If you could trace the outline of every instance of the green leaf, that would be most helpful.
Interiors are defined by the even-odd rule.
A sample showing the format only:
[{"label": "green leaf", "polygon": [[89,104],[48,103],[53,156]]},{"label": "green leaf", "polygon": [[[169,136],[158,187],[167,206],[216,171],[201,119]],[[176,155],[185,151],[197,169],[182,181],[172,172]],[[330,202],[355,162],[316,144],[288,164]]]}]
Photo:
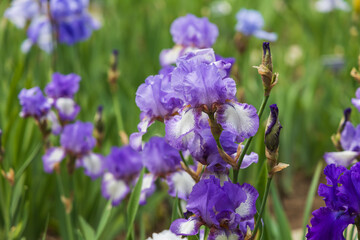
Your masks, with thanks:
[{"label": "green leaf", "polygon": [[177,219],[179,218],[178,209],[178,197],[177,194],[175,199],[173,199],[172,211],[171,222],[172,222]]},{"label": "green leaf", "polygon": [[21,177],[15,184],[15,187],[12,195],[10,209],[10,218],[13,220],[15,213],[15,212],[18,208],[18,204],[22,193],[23,191],[23,189],[25,177]]},{"label": "green leaf", "polygon": [[85,240],[93,240],[97,239],[95,237],[95,232],[91,226],[87,223],[85,219],[82,218],[84,217],[79,216],[79,220],[81,228],[83,235],[85,238]]},{"label": "green leaf", "polygon": [[289,225],[289,222],[284,211],[282,204],[279,198],[277,190],[274,184],[272,184],[271,187],[271,194],[273,202],[274,209],[275,215],[278,221],[277,220],[279,227],[281,236],[280,239],[291,239],[291,229]]},{"label": "green leaf", "polygon": [[145,169],[144,167],[141,172],[138,180],[132,192],[128,203],[127,210],[127,223],[128,229],[126,237],[126,239],[131,239],[131,235],[133,230],[133,225],[139,206],[139,201],[141,193],[141,189],[142,185],[143,177]]},{"label": "green leaf", "polygon": [[38,144],[34,149],[29,156],[24,162],[21,166],[17,171],[15,175],[15,181],[17,181],[21,176],[26,169],[34,159],[39,152],[40,148],[41,148],[41,144]]},{"label": "green leaf", "polygon": [[43,235],[42,240],[45,240],[47,236],[47,231],[49,222],[50,214],[48,214],[45,225],[45,227]]},{"label": "green leaf", "polygon": [[305,239],[306,231],[307,230],[306,226],[309,220],[311,209],[317,189],[318,183],[320,178],[320,174],[322,170],[322,163],[323,162],[319,161],[315,170],[313,178],[309,189],[308,194],[306,201],[304,212],[303,225],[303,238],[301,239]]},{"label": "green leaf", "polygon": [[112,207],[111,202],[111,200],[109,200],[105,207],[105,209],[103,211],[98,227],[97,226],[96,237],[94,238],[99,239],[108,221],[111,214]]}]

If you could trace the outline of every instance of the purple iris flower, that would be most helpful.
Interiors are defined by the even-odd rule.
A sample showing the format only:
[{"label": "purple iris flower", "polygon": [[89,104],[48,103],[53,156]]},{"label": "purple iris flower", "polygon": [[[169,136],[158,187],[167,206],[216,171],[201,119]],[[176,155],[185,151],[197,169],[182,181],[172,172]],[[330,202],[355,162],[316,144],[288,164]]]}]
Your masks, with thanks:
[{"label": "purple iris flower", "polygon": [[257,10],[245,9],[241,9],[237,14],[236,16],[237,22],[235,29],[246,36],[254,36],[260,39],[263,39],[269,41],[276,41],[277,39],[277,34],[275,33],[270,33],[263,30],[262,29],[264,26],[264,20],[260,12],[256,11]]},{"label": "purple iris flower", "polygon": [[212,49],[203,49],[186,55],[177,59],[177,66],[173,71],[171,77],[171,85],[178,94],[184,101],[185,107],[179,111],[177,115],[169,119],[165,119],[166,131],[165,137],[170,145],[180,150],[185,150],[190,142],[192,142],[195,135],[194,131],[200,127],[204,122],[208,125],[208,116],[204,112],[215,113],[214,117],[224,130],[229,132],[235,135],[238,142],[242,141],[246,138],[253,136],[257,131],[259,124],[258,116],[254,107],[250,105],[239,103],[235,101],[236,85],[233,79],[227,77],[227,70],[232,65],[223,64],[215,59],[215,55]]},{"label": "purple iris flower", "polygon": [[[86,40],[90,37],[93,31],[98,29],[101,25],[87,12],[88,4],[88,0],[53,0],[47,1],[43,0],[39,1],[24,1],[24,3],[17,8],[12,7],[9,10],[8,18],[15,19],[14,21],[18,25],[23,25],[25,20],[30,20],[31,23],[27,31],[28,38],[23,43],[21,47],[23,52],[28,52],[33,45],[36,44],[43,50],[49,53],[53,50],[55,42],[71,45],[77,42]],[[29,10],[25,9],[25,5],[29,7]],[[57,37],[57,40],[53,39],[53,35]],[[15,12],[20,16],[15,16]],[[37,9],[35,6],[36,3]]]},{"label": "purple iris flower", "polygon": [[171,49],[167,49],[163,50],[160,54],[160,62],[162,66],[169,65],[175,63],[177,58],[189,52],[199,49],[212,47],[216,40],[218,36],[219,32],[217,26],[214,24],[209,22],[207,18],[198,18],[192,14],[188,14],[188,15],[178,18],[172,23],[170,31],[172,35],[174,41],[177,45]]},{"label": "purple iris flower", "polygon": [[52,80],[45,88],[45,93],[46,93],[48,97],[55,99],[60,98],[73,98],[75,94],[78,91],[79,87],[79,83],[81,79],[82,78],[78,75],[73,73],[66,75],[65,75],[58,73],[54,73],[52,76]]},{"label": "purple iris flower", "polygon": [[343,151],[337,152],[328,152],[324,154],[324,158],[328,165],[329,164],[334,164],[343,166],[347,167],[351,165],[354,161],[360,154],[360,125],[359,125],[355,128],[351,122],[350,121],[346,121],[343,131],[341,132],[341,136],[340,140],[341,146],[343,149]]},{"label": "purple iris flower", "polygon": [[43,159],[44,168],[45,172],[50,173],[54,170],[55,166],[61,162],[68,155],[70,159],[74,159],[76,167],[83,167],[85,170],[85,174],[93,178],[93,179],[98,177],[102,175],[104,168],[104,157],[98,154],[93,153],[92,150],[94,148],[96,140],[92,135],[93,129],[93,125],[90,123],[85,123],[78,121],[74,123],[66,125],[63,130],[61,134],[60,139],[61,147],[53,147],[47,150],[45,154],[42,159]]},{"label": "purple iris flower", "polygon": [[210,231],[208,239],[212,240],[221,239],[241,239],[246,235],[246,226],[253,227],[253,219],[256,212],[255,204],[258,196],[256,189],[250,185],[246,183],[242,185],[229,182],[224,182],[223,187],[220,183],[220,180],[212,176],[208,179],[204,179],[195,185],[191,193],[186,208],[189,211],[195,214],[188,219],[176,219],[171,225],[170,229],[174,234],[186,236],[198,234],[200,226],[205,225],[210,228]]},{"label": "purple iris flower", "polygon": [[175,172],[179,168],[181,167],[180,164],[181,159],[178,151],[172,147],[166,142],[164,138],[160,137],[152,137],[145,145],[142,152],[143,156],[143,162],[146,167],[152,174],[160,176],[164,176],[169,173]]},{"label": "purple iris flower", "polygon": [[[135,185],[138,179],[139,174],[143,166],[142,161],[142,154],[135,150],[129,146],[125,146],[120,148],[116,147],[112,148],[110,153],[106,159],[106,166],[107,172],[104,174],[102,182],[102,195],[107,199],[111,199],[113,206],[118,205],[129,193],[131,187]],[[146,204],[146,198],[154,192],[155,188],[154,183],[155,179],[154,175],[150,174],[145,174],[143,178],[140,200],[140,204]]]},{"label": "purple iris flower", "polygon": [[171,86],[170,79],[171,73],[171,69],[167,69],[162,72],[166,75],[162,74],[148,77],[143,84],[140,85],[136,93],[136,98],[135,100],[137,105],[141,111],[141,120],[137,127],[139,132],[133,133],[130,137],[130,144],[133,148],[137,150],[141,150],[142,146],[142,136],[147,132],[147,128],[156,120],[162,121],[166,118],[171,116],[175,111],[183,105],[183,101],[174,91]]},{"label": "purple iris flower", "polygon": [[173,37],[173,41],[177,44],[185,46],[194,46],[198,48],[209,48],[214,44],[219,33],[217,26],[209,21],[206,17],[202,18],[198,18],[191,14],[185,15],[187,16],[177,18],[172,24],[170,31]]},{"label": "purple iris flower", "polygon": [[27,117],[31,116],[39,120],[45,117],[48,113],[50,111],[51,105],[50,101],[45,97],[39,87],[33,87],[35,88],[27,89],[22,89],[18,96],[22,110],[20,114],[21,117]]},{"label": "purple iris flower", "polygon": [[318,0],[315,4],[315,8],[317,11],[325,13],[330,12],[337,9],[339,10],[346,11],[350,11],[351,8],[347,2],[343,0]]},{"label": "purple iris flower", "polygon": [[308,226],[308,232],[306,236],[308,240],[319,240],[324,239],[335,240],[344,239],[343,232],[349,224],[354,224],[355,220],[360,215],[360,191],[358,187],[360,183],[360,163],[357,163],[349,169],[349,170],[342,166],[337,166],[333,164],[327,166],[324,170],[327,180],[327,185],[321,183],[318,190],[319,195],[323,197],[325,202],[326,206],[314,211],[312,216],[314,216],[311,220],[311,227]]}]

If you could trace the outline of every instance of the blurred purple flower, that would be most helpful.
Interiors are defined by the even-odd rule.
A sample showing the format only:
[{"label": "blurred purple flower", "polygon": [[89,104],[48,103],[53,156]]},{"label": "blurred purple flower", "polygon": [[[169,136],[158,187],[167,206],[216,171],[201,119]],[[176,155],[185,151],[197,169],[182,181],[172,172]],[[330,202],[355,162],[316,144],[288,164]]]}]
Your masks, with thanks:
[{"label": "blurred purple flower", "polygon": [[174,43],[178,44],[171,49],[167,49],[163,50],[160,54],[160,65],[165,66],[175,63],[178,57],[182,56],[189,52],[199,49],[212,47],[216,40],[219,34],[217,26],[214,24],[209,22],[207,18],[198,18],[192,14],[188,14],[188,15],[178,18],[172,23],[170,31],[172,35]]},{"label": "blurred purple flower", "polygon": [[352,98],[351,103],[352,101],[352,103],[358,110],[359,112],[360,110],[360,89],[359,87],[356,91],[356,98]]},{"label": "blurred purple flower", "polygon": [[50,110],[51,106],[50,102],[42,93],[39,87],[34,87],[30,89],[22,89],[18,96],[20,103],[22,107],[20,114],[21,117],[27,117],[31,116],[39,120],[43,118],[47,115]]},{"label": "blurred purple flower", "polygon": [[341,166],[336,167],[334,164],[328,165],[324,170],[327,180],[327,185],[321,183],[318,190],[319,195],[323,197],[325,202],[326,206],[314,211],[311,221],[312,227],[308,226],[308,232],[306,236],[308,240],[318,240],[322,239],[337,240],[341,239],[345,240],[343,232],[348,225],[355,223],[355,218],[359,218],[360,210],[359,201],[360,203],[360,190],[358,187],[360,184],[360,163],[357,163],[348,170],[345,167]]},{"label": "blurred purple flower", "polygon": [[76,121],[75,123],[66,125],[63,130],[60,140],[61,145],[68,153],[73,154],[77,156],[83,156],[90,152],[94,147],[96,143],[96,139],[92,136],[93,128],[92,123],[84,123],[80,121]]},{"label": "blurred purple flower", "polygon": [[315,4],[315,8],[317,11],[325,13],[330,12],[337,9],[340,10],[346,11],[350,11],[350,7],[348,3],[346,1],[342,0],[318,0]]},{"label": "blurred purple flower", "polygon": [[73,73],[66,75],[64,75],[60,73],[54,73],[52,76],[52,80],[45,88],[45,93],[46,93],[48,97],[50,97],[54,99],[61,98],[73,98],[75,93],[77,93],[77,92],[79,88],[79,83],[81,79],[82,78],[78,75]]},{"label": "blurred purple flower", "polygon": [[13,0],[10,7],[5,11],[4,16],[4,17],[8,19],[19,28],[24,28],[27,22],[28,21],[29,21],[40,13],[40,3],[36,0]]},{"label": "blurred purple flower", "polygon": [[256,213],[256,209],[255,205],[258,195],[258,194],[254,187],[246,183],[242,185],[225,182],[221,187],[220,180],[212,176],[208,179],[202,180],[194,186],[189,198],[186,209],[194,214],[188,219],[176,219],[171,225],[170,230],[174,233],[178,235],[188,236],[197,234],[201,225],[205,225],[210,228],[209,239],[216,239],[222,237],[226,239],[242,239],[246,233],[239,228],[242,222],[249,222],[249,226],[251,229],[251,221]]},{"label": "blurred purple flower", "polygon": [[277,39],[277,34],[275,33],[270,33],[263,30],[262,30],[264,26],[264,20],[260,12],[256,11],[257,10],[246,9],[242,8],[236,15],[237,23],[235,29],[246,36],[254,36],[260,39],[263,39],[269,41],[276,41]]}]

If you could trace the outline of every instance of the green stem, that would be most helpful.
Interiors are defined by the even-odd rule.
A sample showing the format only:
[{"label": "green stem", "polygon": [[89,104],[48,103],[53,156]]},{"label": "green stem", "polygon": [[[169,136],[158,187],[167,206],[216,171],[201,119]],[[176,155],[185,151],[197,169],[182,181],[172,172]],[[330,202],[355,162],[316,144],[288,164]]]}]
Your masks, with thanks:
[{"label": "green stem", "polygon": [[[69,215],[66,211],[66,208],[63,202],[65,218],[67,232],[68,234],[69,240],[74,240],[72,228],[71,218],[70,217],[70,212]],[[60,174],[62,173],[57,173],[56,176],[58,186],[60,194],[60,199],[62,195],[63,196],[65,197],[65,193],[61,178]]]},{"label": "green stem", "polygon": [[355,219],[355,225],[357,229],[358,235],[358,239],[360,240],[360,216],[357,216]]},{"label": "green stem", "polygon": [[[234,170],[233,181],[235,183],[237,182],[239,178],[240,168],[246,153],[247,153],[248,150],[252,141],[253,137],[250,137],[246,143],[244,147],[241,152],[240,156],[237,162],[238,162],[238,169],[236,170]],[[259,123],[262,115],[266,105],[269,98],[269,96],[264,96],[260,107],[258,113],[259,119]]]},{"label": "green stem", "polygon": [[251,237],[250,240],[253,240],[255,238],[256,234],[257,231],[261,223],[262,216],[264,211],[267,199],[268,194],[270,189],[270,185],[271,183],[272,177],[268,177],[268,179],[264,195],[264,197],[263,197],[260,209],[258,216],[256,220],[256,224],[255,226]]},{"label": "green stem", "polygon": [[182,151],[179,151],[179,153],[181,157],[181,158],[187,168],[188,166],[189,168],[188,164],[185,159],[183,155]]}]

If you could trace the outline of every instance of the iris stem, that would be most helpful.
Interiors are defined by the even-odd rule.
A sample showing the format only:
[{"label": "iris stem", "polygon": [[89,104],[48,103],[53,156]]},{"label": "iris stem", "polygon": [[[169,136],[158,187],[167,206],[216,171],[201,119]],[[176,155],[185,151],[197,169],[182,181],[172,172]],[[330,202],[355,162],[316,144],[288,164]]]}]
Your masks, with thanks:
[{"label": "iris stem", "polygon": [[255,226],[251,237],[250,240],[253,240],[255,238],[256,234],[257,231],[261,223],[262,216],[264,211],[268,195],[270,189],[270,185],[271,183],[272,177],[268,177],[268,179],[264,195],[262,201],[260,209],[258,216],[256,220],[256,224]]},{"label": "iris stem", "polygon": [[[253,137],[250,137],[246,143],[244,147],[241,152],[240,156],[237,162],[238,162],[238,167],[237,171],[236,169],[234,170],[233,181],[235,183],[238,181],[240,172],[240,168],[246,153],[247,153],[248,150],[252,141]],[[262,115],[266,106],[269,96],[264,96],[262,100],[262,102],[258,112],[259,120],[260,123],[261,117]]]},{"label": "iris stem", "polygon": [[187,168],[189,167],[188,164],[185,159],[183,155],[182,151],[179,151],[179,153],[183,162]]},{"label": "iris stem", "polygon": [[357,229],[358,235],[358,239],[360,239],[360,216],[357,216],[355,219],[355,224]]},{"label": "iris stem", "polygon": [[[66,208],[65,203],[62,203],[64,208],[66,227],[69,239],[70,240],[74,240],[72,228],[71,218],[70,217],[70,213],[68,213],[66,212]],[[58,186],[60,194],[60,201],[62,196],[65,197],[65,193],[61,178],[60,174],[62,173],[57,173],[56,176]]]}]

